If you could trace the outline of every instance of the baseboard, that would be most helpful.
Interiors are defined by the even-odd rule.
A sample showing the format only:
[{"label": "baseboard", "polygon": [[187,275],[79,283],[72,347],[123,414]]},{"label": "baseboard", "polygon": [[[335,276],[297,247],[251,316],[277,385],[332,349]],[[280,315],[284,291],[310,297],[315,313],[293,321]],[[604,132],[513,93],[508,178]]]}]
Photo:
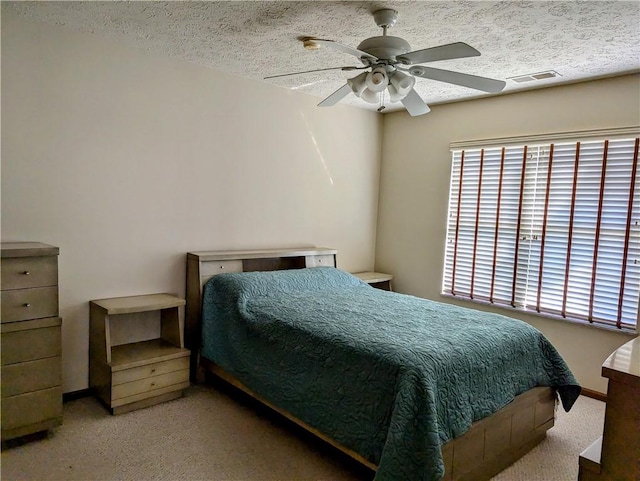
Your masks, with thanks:
[{"label": "baseboard", "polygon": [[85,389],[63,393],[63,403],[91,396],[92,394],[91,389],[87,388]]},{"label": "baseboard", "polygon": [[607,395],[596,391],[585,388],[582,388],[581,393],[583,395],[587,397],[599,400],[605,402],[607,401]]}]

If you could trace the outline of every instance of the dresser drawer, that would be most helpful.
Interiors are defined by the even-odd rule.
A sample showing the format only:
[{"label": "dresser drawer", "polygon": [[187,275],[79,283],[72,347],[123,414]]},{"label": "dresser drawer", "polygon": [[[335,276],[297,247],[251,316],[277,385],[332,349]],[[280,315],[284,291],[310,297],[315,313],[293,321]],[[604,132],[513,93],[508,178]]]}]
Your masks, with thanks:
[{"label": "dresser drawer", "polygon": [[112,389],[112,407],[118,405],[117,400],[123,398],[130,397],[138,394],[152,392],[170,386],[183,383],[189,381],[189,369],[185,369],[172,372],[113,386]]},{"label": "dresser drawer", "polygon": [[8,397],[49,388],[61,386],[61,355],[56,357],[2,366],[1,370],[2,388],[1,395],[3,400]]},{"label": "dresser drawer", "polygon": [[[22,362],[54,357],[61,355],[61,330],[60,326],[61,322],[60,318],[51,318],[42,320],[5,324],[2,325],[2,333],[0,337],[1,359],[2,366]],[[40,321],[47,321],[48,324],[55,324],[52,326],[35,328],[31,329],[8,330],[23,327],[22,325],[41,325],[45,323]]]},{"label": "dresser drawer", "polygon": [[58,282],[57,257],[53,256],[46,256],[42,257],[28,257],[6,258],[2,260],[1,281],[2,290],[7,290],[37,287],[56,286]]},{"label": "dresser drawer", "polygon": [[51,388],[5,398],[2,399],[2,406],[1,419],[3,431],[38,423],[48,419],[62,417],[62,387]]},{"label": "dresser drawer", "polygon": [[58,316],[58,286],[53,287],[47,287],[2,291],[1,296],[2,304],[0,314],[2,323],[49,317]]},{"label": "dresser drawer", "polygon": [[169,360],[138,367],[112,372],[112,383],[114,386],[169,373],[182,370],[189,369],[189,357],[188,355],[181,358]]},{"label": "dresser drawer", "polygon": [[309,256],[306,256],[306,268],[316,267],[320,267],[324,266],[329,267],[335,267],[334,255],[313,255]]}]

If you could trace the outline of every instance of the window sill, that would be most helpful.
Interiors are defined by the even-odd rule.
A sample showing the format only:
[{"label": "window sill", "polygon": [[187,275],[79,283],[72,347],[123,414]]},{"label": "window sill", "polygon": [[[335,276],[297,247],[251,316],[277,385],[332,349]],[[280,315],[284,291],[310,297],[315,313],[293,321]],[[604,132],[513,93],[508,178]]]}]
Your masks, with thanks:
[{"label": "window sill", "polygon": [[513,307],[497,304],[482,300],[472,299],[466,298],[444,293],[440,293],[441,298],[454,299],[462,304],[478,304],[496,309],[496,314],[508,315],[509,312],[555,320],[571,324],[588,328],[592,328],[625,335],[631,338],[638,336],[639,331],[627,328],[619,329],[613,326],[591,323],[582,320],[566,318],[560,316],[544,313],[538,313],[537,311],[524,309],[519,307]]}]

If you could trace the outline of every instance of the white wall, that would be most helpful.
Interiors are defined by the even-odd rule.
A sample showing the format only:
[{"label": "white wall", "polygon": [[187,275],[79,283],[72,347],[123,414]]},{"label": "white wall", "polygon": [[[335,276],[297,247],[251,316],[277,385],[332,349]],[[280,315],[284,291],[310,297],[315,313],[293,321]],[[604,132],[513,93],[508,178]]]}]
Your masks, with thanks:
[{"label": "white wall", "polygon": [[[444,301],[440,294],[449,178],[449,141],[635,125],[640,124],[639,76],[629,76],[432,107],[430,114],[412,119],[402,111],[384,116],[384,146],[381,115],[349,107],[316,108],[319,99],[211,70],[88,35],[31,22],[2,11],[2,129],[1,240],[33,240],[60,246],[60,297],[63,322],[64,391],[87,388],[88,300],[97,298],[156,292],[184,293],[184,254],[196,250],[322,245],[339,249],[338,266],[349,271],[372,269],[375,255],[377,269],[395,274],[394,286],[400,291]],[[626,335],[532,316],[520,316],[542,330],[555,343],[584,386],[604,393],[607,384],[600,376],[600,365],[610,352],[629,339]],[[376,227],[379,175],[381,179],[377,240]]]},{"label": "white wall", "polygon": [[382,121],[380,115],[351,107],[316,108],[320,99],[229,75],[92,36],[25,20],[10,13],[2,12],[2,240],[32,240],[59,246],[60,309],[63,320],[63,386],[65,393],[88,387],[88,300],[100,298],[159,292],[185,293],[185,252],[199,250],[286,247],[315,245],[338,248],[338,267],[351,271],[372,269],[374,258]]},{"label": "white wall", "polygon": [[[434,106],[428,115],[412,118],[402,112],[385,115],[376,257],[376,270],[395,274],[395,290],[419,296],[449,302],[456,302],[440,296],[445,242],[450,166],[449,142],[456,141],[592,129],[634,126],[640,125],[640,76],[631,75],[590,82],[536,90],[484,99]],[[554,343],[584,387],[606,393],[606,380],[600,376],[601,364],[611,352],[631,338],[620,333],[533,316],[516,315],[513,311],[493,310],[520,318],[536,326]],[[483,308],[476,304],[460,302],[464,306]]]}]

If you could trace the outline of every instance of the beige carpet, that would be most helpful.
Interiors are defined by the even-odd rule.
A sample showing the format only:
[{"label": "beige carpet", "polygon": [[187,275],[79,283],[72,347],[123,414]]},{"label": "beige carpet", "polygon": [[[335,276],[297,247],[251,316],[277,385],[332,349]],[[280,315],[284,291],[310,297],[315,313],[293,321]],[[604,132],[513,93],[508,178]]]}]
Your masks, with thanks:
[{"label": "beige carpet", "polygon": [[[27,480],[57,480],[106,481],[110,480],[269,481],[353,481],[371,480],[373,473],[279,417],[275,418],[265,409],[226,389],[219,390],[209,386],[190,387],[185,398],[119,416],[111,416],[94,398],[83,398],[64,404],[64,425],[52,431],[49,437],[3,451],[1,457],[2,481]],[[494,481],[576,481],[578,454],[602,433],[605,403],[581,396],[569,415],[559,409],[556,425],[549,433],[547,439],[526,456],[496,477]]]}]

